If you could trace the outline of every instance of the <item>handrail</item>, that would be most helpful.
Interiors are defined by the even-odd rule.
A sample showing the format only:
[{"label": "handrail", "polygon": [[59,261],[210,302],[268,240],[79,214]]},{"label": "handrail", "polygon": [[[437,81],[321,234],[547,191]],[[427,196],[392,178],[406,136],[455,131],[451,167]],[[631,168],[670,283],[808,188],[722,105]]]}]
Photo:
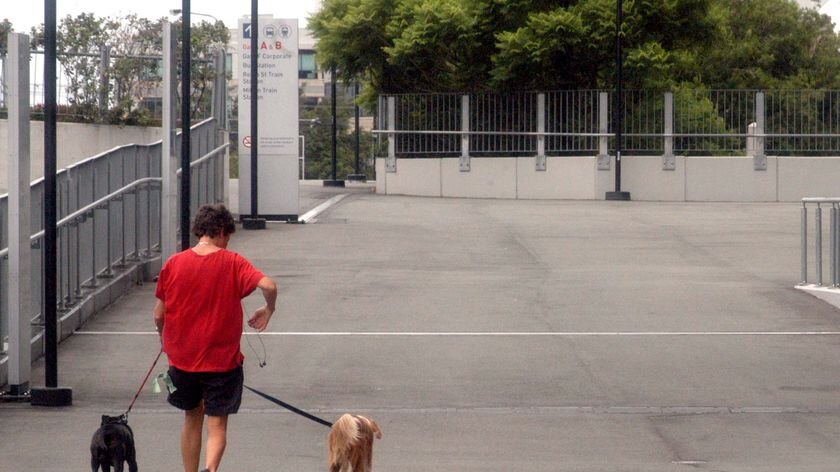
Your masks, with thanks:
[{"label": "handrail", "polygon": [[830,287],[840,288],[840,198],[810,197],[801,199],[802,206],[801,213],[801,285],[808,285],[808,204],[815,204],[814,215],[814,251],[815,273],[816,278],[815,285],[823,286],[823,276],[822,205],[830,206],[829,247],[829,273]]},{"label": "handrail", "polygon": [[[162,144],[162,139],[160,139],[151,143],[142,144],[134,143],[125,144],[116,146],[108,150],[103,151],[95,155],[73,163],[62,169],[58,170],[58,174],[65,172],[69,169],[74,169],[93,161],[124,149],[135,147],[142,148],[150,148]],[[205,125],[215,119],[210,117],[192,125],[190,128],[191,132]],[[41,183],[44,177],[40,177],[31,181],[29,185],[35,185]],[[8,193],[0,193],[0,199],[7,197]],[[183,130],[178,130],[176,136],[183,135]]]},{"label": "handrail", "polygon": [[[150,183],[158,183],[163,180],[159,177],[145,177],[137,180],[77,210],[63,218],[56,223],[56,228],[61,228],[73,222],[86,213],[98,209],[104,204],[109,202],[143,184]],[[44,237],[46,230],[42,230],[30,236],[30,242],[33,242]],[[0,250],[0,258],[5,258],[9,252],[9,248],[7,247]]]},{"label": "handrail", "polygon": [[[115,199],[139,186],[149,183],[161,183],[163,178],[157,177],[146,177],[137,180],[77,210],[63,218],[56,223],[56,227],[60,228],[65,226],[92,210],[96,210],[104,204]],[[201,164],[213,157],[228,147],[230,143],[226,143],[216,148],[190,164],[191,168]],[[30,242],[36,241],[44,236],[46,231],[42,230],[30,236]],[[0,258],[4,258],[8,256],[9,248],[7,247],[0,250]],[[181,174],[180,168],[176,173]]]},{"label": "handrail", "polygon": [[[226,143],[212,150],[205,155],[194,161],[190,162],[190,168],[194,168],[208,160],[224,150],[229,147],[229,143]],[[177,176],[182,173],[182,169],[179,168],[176,172]]]},{"label": "handrail", "polygon": [[[431,135],[454,135],[523,136],[549,136],[572,137],[613,137],[615,132],[552,132],[518,131],[486,131],[464,130],[388,130],[374,129],[369,132],[376,134],[408,134]],[[801,137],[824,138],[840,138],[840,133],[816,133],[812,134],[806,133],[643,133],[623,132],[622,135],[626,137],[662,137],[667,138],[718,137],[725,138],[729,137],[752,138],[777,137]]]},{"label": "handrail", "polygon": [[814,197],[809,197],[807,198],[802,198],[801,201],[804,205],[808,203],[840,203],[840,198],[836,198]]}]

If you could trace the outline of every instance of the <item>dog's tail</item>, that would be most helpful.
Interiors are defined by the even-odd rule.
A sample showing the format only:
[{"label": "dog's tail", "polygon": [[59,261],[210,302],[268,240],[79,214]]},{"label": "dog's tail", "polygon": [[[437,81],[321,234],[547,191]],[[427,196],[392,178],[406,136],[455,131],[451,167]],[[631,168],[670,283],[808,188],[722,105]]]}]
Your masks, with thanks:
[{"label": "dog's tail", "polygon": [[364,418],[364,419],[367,423],[371,429],[376,439],[381,439],[382,435],[380,428],[379,428],[377,423],[373,420],[368,418]]},{"label": "dog's tail", "polygon": [[356,442],[359,436],[359,428],[357,423],[353,416],[349,414],[344,414],[334,423],[328,435],[328,460],[330,465],[336,464],[338,459],[344,456],[346,450]]}]

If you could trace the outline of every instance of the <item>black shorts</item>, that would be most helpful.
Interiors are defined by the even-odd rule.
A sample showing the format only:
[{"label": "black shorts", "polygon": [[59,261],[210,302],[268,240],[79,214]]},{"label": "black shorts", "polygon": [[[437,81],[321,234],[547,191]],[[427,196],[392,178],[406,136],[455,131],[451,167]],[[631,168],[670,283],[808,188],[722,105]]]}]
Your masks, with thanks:
[{"label": "black shorts", "polygon": [[168,373],[177,390],[168,395],[168,403],[182,410],[191,410],[199,406],[200,402],[204,400],[204,413],[209,416],[224,416],[236,413],[241,403],[244,379],[242,365],[228,372],[187,372],[170,366]]}]

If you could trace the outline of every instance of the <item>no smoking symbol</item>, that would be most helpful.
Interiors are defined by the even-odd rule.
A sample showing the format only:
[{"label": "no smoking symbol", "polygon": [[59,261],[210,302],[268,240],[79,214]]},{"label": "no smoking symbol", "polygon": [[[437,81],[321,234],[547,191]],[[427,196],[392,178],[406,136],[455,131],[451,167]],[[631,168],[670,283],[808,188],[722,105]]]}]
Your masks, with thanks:
[{"label": "no smoking symbol", "polygon": [[245,148],[250,148],[251,146],[251,136],[245,136],[243,139],[243,144]]}]

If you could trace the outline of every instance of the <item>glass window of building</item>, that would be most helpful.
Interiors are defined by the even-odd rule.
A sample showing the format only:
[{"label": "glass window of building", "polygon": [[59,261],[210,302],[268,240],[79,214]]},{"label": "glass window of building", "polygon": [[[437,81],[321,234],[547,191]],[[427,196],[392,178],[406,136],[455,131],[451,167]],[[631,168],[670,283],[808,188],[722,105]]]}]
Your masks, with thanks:
[{"label": "glass window of building", "polygon": [[299,51],[299,79],[313,79],[317,78],[317,69],[315,59],[315,53],[312,51]]}]

